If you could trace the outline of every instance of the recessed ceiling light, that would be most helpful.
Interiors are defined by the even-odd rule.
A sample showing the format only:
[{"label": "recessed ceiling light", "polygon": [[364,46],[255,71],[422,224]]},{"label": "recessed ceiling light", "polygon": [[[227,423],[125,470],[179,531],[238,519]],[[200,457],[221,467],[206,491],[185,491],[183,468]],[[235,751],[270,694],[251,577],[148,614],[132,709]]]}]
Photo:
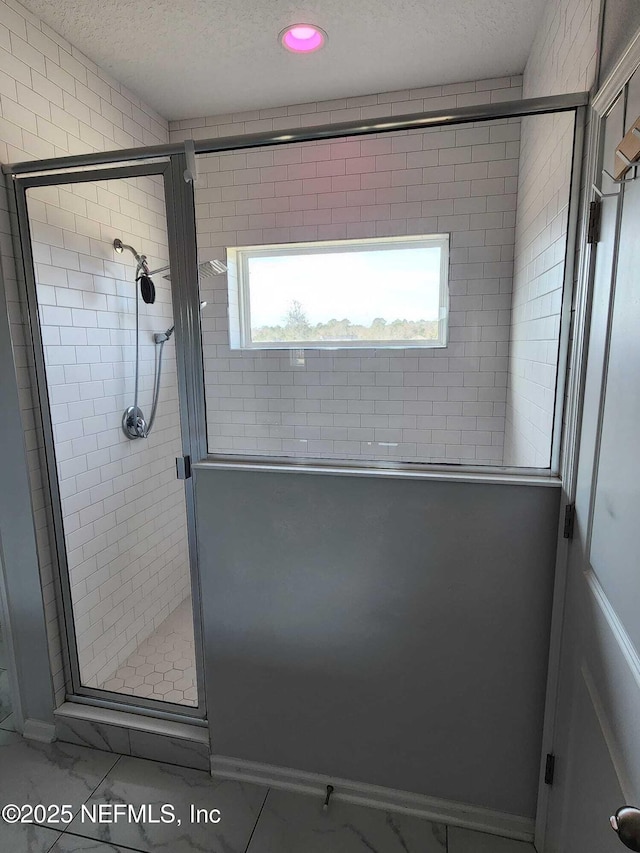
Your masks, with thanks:
[{"label": "recessed ceiling light", "polygon": [[282,31],[280,35],[280,40],[283,46],[291,52],[298,53],[310,53],[319,50],[324,44],[327,38],[327,33],[315,25],[307,24],[295,24]]}]

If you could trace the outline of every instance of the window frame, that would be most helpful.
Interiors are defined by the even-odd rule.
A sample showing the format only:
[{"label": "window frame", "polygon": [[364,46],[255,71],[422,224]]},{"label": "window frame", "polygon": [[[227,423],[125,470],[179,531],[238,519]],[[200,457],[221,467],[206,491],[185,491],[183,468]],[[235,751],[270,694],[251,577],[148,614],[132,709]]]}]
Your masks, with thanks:
[{"label": "window frame", "polygon": [[[446,348],[448,344],[449,313],[450,233],[424,235],[364,238],[230,247],[226,249],[228,272],[229,310],[229,340],[231,349],[247,351],[276,350],[400,349],[423,349]],[[258,257],[278,257],[325,253],[337,254],[373,249],[378,251],[436,247],[440,249],[440,267],[438,337],[435,341],[405,340],[375,340],[295,341],[253,342],[251,335],[251,315],[249,273],[249,260]]]}]

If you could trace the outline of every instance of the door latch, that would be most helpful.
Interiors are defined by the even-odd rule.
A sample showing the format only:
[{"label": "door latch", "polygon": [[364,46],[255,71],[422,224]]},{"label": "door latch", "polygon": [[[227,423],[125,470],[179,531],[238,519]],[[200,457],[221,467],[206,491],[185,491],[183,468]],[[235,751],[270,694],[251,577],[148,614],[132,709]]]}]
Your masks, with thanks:
[{"label": "door latch", "polygon": [[176,468],[177,478],[181,480],[186,480],[192,477],[191,460],[189,455],[176,458]]}]

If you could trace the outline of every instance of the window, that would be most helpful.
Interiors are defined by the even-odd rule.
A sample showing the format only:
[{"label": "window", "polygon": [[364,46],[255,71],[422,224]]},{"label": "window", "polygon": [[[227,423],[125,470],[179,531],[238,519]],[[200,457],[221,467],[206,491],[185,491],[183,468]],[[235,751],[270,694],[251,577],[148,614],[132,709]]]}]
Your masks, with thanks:
[{"label": "window", "polygon": [[230,333],[230,346],[235,349],[373,348],[394,347],[445,347],[447,339],[449,235],[416,236],[228,248]]}]

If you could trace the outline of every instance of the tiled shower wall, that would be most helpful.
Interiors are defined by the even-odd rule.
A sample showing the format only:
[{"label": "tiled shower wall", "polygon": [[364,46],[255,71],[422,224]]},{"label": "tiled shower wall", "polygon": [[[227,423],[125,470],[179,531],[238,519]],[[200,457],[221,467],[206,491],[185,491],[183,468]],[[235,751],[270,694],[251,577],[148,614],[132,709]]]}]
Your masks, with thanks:
[{"label": "tiled shower wall", "polygon": [[[556,393],[558,347],[568,216],[573,125],[572,116],[560,114],[523,119],[521,165],[519,181],[513,292],[512,326],[505,432],[505,464],[540,467],[549,466]],[[548,3],[525,70],[522,94],[527,98],[589,90],[595,81],[600,3],[593,0],[561,0],[556,3]]]},{"label": "tiled shower wall", "polygon": [[[7,162],[161,143],[168,139],[168,123],[15,0],[0,0],[0,161]],[[42,444],[34,393],[35,383],[25,336],[25,310],[17,279],[8,204],[4,187],[0,187],[0,233],[2,264],[21,399],[21,408],[32,488],[40,572],[50,650],[51,668],[56,700],[64,701],[65,685],[60,635],[59,605],[56,599],[51,552],[52,542],[49,518],[47,490],[44,486]]]},{"label": "tiled shower wall", "polygon": [[570,113],[532,118],[527,117],[522,120],[523,131],[515,260],[505,442],[505,465],[549,467],[555,405],[559,338],[563,291],[573,140],[573,117]]},{"label": "tiled shower wall", "polygon": [[[216,452],[485,464],[502,463],[520,127],[519,119],[272,148],[199,157],[196,192],[199,259],[224,258],[227,246],[436,233],[451,233],[449,343],[446,349],[305,350],[302,366],[286,351],[243,352],[229,349],[227,277],[204,279],[202,296],[210,303],[202,314],[209,449]],[[520,98],[520,78],[509,78],[182,122],[172,125],[171,139],[215,136],[429,110]]]},{"label": "tiled shower wall", "polygon": [[[175,475],[174,458],[181,453],[181,443],[174,338],[165,345],[160,398],[154,428],[147,439],[128,440],[121,429],[122,413],[134,400],[135,324],[135,260],[129,252],[117,256],[112,246],[115,236],[147,255],[151,269],[168,264],[163,180],[157,176],[30,189],[28,201],[42,329],[80,667],[84,685],[100,686],[189,593],[189,570],[184,491]],[[146,305],[140,298],[140,407],[148,420],[151,413],[156,348],[152,335],[173,325],[170,282],[156,274],[156,304]]]}]

